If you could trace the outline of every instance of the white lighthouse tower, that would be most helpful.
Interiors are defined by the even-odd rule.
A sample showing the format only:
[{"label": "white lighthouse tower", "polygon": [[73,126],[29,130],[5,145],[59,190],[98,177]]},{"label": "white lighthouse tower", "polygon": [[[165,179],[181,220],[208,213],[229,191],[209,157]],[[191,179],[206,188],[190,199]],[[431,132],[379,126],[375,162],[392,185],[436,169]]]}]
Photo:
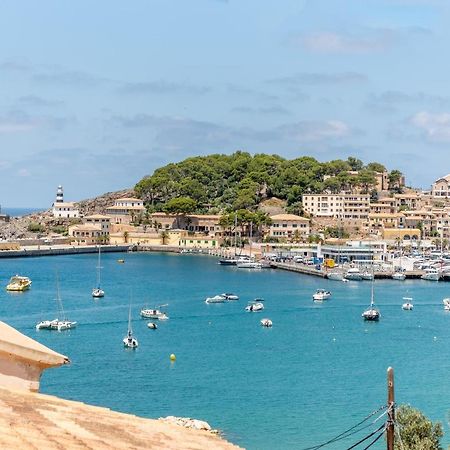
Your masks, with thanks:
[{"label": "white lighthouse tower", "polygon": [[53,216],[56,218],[62,218],[66,219],[79,217],[79,211],[75,207],[74,202],[64,202],[64,198],[63,189],[62,185],[59,185],[57,189],[56,198],[53,204]]},{"label": "white lighthouse tower", "polygon": [[63,197],[63,189],[62,185],[59,185],[57,189],[56,199],[55,203],[62,203],[64,202]]}]

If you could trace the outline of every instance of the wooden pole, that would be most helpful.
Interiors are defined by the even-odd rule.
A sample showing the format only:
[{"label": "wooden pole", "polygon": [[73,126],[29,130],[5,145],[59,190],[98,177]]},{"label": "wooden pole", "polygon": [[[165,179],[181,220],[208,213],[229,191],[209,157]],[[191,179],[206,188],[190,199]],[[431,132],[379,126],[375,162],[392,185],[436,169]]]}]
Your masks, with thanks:
[{"label": "wooden pole", "polygon": [[395,417],[394,400],[394,371],[392,367],[387,368],[387,382],[388,394],[387,405],[388,409],[387,430],[387,450],[394,450],[394,435],[395,437],[394,428]]}]

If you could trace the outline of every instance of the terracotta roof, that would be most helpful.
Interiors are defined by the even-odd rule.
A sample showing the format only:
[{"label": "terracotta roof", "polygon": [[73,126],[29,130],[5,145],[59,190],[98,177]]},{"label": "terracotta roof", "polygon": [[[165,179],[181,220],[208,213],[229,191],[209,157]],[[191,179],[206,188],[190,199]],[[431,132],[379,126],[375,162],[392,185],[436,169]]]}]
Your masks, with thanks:
[{"label": "terracotta roof", "polygon": [[25,360],[38,362],[49,367],[59,366],[69,362],[67,357],[54,351],[34,340],[26,336],[4,322],[0,322],[0,352],[17,356]]},{"label": "terracotta roof", "polygon": [[131,197],[129,198],[124,197],[126,198],[120,198],[115,200],[115,202],[143,202],[143,200],[142,199],[134,198]]},{"label": "terracotta roof", "polygon": [[84,449],[104,450],[108,449],[123,450],[164,449],[168,450],[191,449],[230,450],[240,448],[209,432],[189,429],[181,426],[157,420],[147,419],[112,411],[106,408],[97,407],[42,394],[8,390],[0,387],[0,448],[27,450],[41,449],[54,450],[63,448],[67,450]]},{"label": "terracotta roof", "polygon": [[93,215],[85,216],[84,219],[110,219],[110,216],[99,214],[91,214]]},{"label": "terracotta roof", "polygon": [[114,206],[108,207],[107,206],[106,210],[125,210],[123,209],[130,210],[145,210],[145,207],[143,206],[130,206],[122,205],[124,206],[115,205]]}]

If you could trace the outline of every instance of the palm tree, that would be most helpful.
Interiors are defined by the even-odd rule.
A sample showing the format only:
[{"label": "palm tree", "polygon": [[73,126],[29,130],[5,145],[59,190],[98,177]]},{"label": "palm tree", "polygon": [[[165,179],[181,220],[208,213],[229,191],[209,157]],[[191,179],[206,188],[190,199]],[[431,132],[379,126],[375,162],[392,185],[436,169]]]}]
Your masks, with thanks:
[{"label": "palm tree", "polygon": [[169,234],[167,230],[162,230],[160,236],[161,236],[162,244],[162,245],[166,245],[166,241],[169,237]]}]

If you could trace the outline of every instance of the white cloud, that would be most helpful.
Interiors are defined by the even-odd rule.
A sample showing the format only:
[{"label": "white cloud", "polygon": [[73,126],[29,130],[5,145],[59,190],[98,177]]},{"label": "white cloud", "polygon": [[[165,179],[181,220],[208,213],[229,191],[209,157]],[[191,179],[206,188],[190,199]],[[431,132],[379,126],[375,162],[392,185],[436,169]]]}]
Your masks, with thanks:
[{"label": "white cloud", "polygon": [[426,111],[422,111],[415,114],[410,120],[411,124],[423,132],[427,140],[438,143],[445,143],[450,142],[450,113],[440,113],[434,114]]},{"label": "white cloud", "polygon": [[349,136],[351,133],[350,127],[344,122],[336,120],[330,120],[328,121],[301,121],[297,123],[281,126],[279,129],[286,138],[287,139],[304,142],[319,141],[343,138]]}]

